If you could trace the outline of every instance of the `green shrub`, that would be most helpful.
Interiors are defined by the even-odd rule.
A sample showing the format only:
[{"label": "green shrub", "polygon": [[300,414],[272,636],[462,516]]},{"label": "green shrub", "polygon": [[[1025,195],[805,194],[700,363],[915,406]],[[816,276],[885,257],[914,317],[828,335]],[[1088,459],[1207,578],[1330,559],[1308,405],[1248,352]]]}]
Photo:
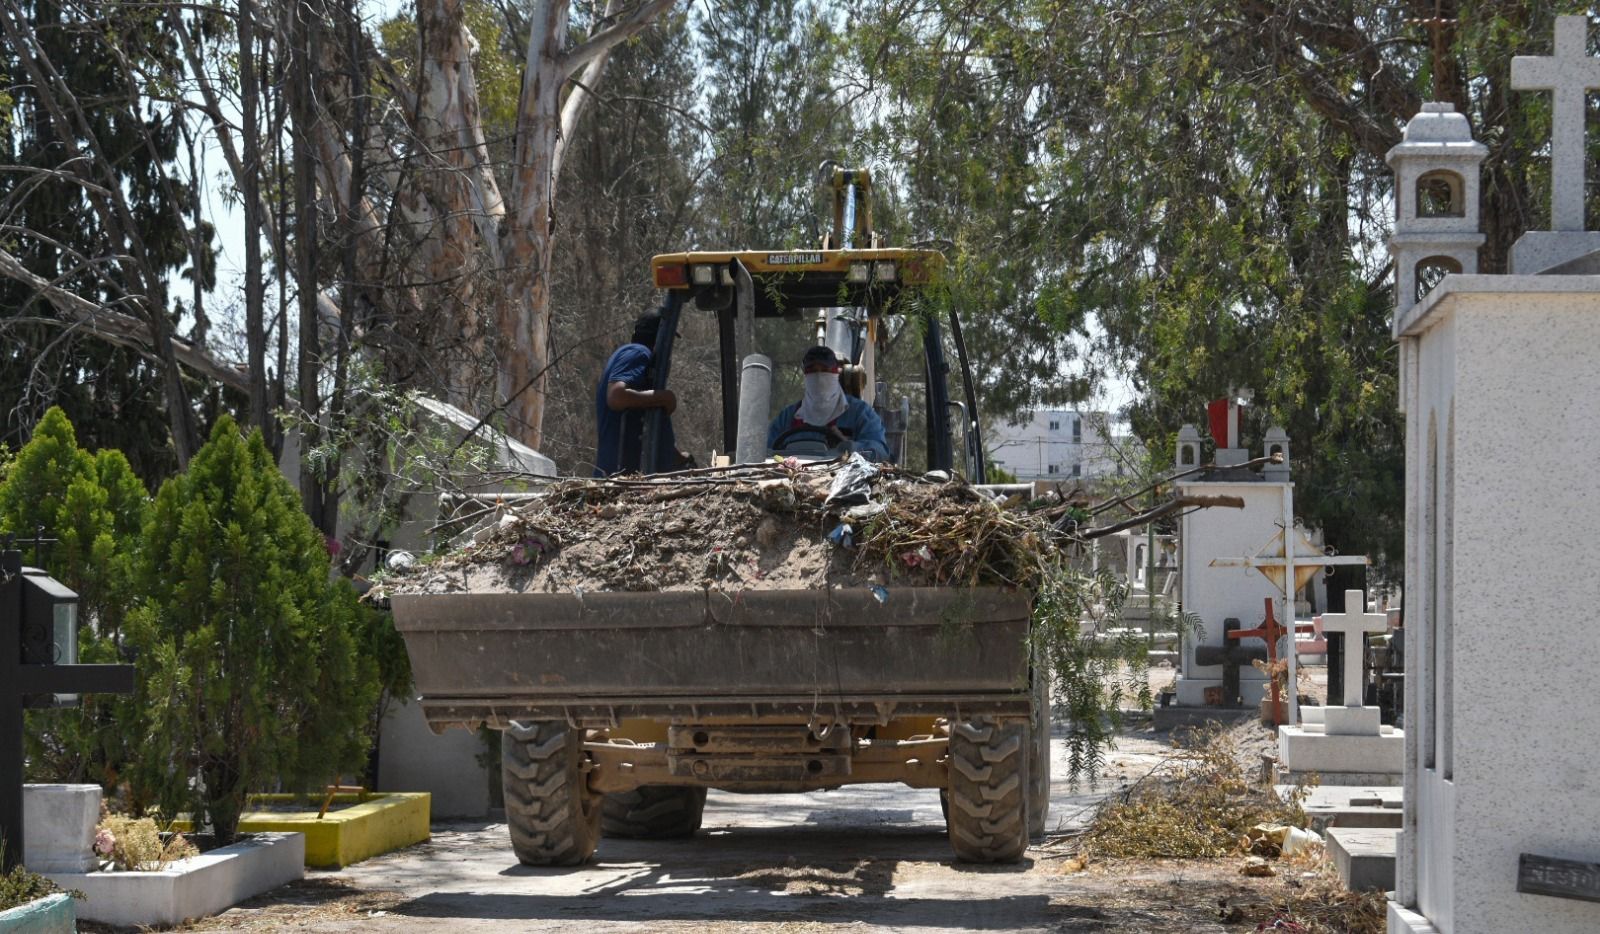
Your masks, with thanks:
[{"label": "green shrub", "polygon": [[[18,865],[0,876],[0,911],[8,910],[58,892],[63,891],[47,878],[27,870],[24,866]],[[74,892],[75,897],[81,897],[82,893]]]},{"label": "green shrub", "polygon": [[[148,494],[121,453],[113,450],[91,455],[78,447],[73,427],[59,408],[51,408],[36,426],[31,440],[17,453],[0,488],[0,531],[27,540],[40,531],[58,541],[35,552],[24,545],[24,561],[36,563],[79,595],[79,658],[86,663],[124,662],[120,632],[135,595],[132,578],[134,557],[148,509]],[[110,785],[131,751],[126,725],[132,712],[130,699],[114,695],[87,697],[79,708],[28,711],[28,773],[31,780],[77,782],[91,780]]]},{"label": "green shrub", "polygon": [[249,792],[276,785],[301,792],[361,766],[368,748],[366,724],[377,693],[375,665],[361,649],[362,609],[346,581],[331,581],[325,542],[301,510],[298,495],[280,473],[258,432],[243,438],[232,419],[224,416],[185,473],[165,483],[157,495],[144,534],[135,580],[143,602],[128,618],[128,640],[137,649],[140,670],[138,700],[146,739],[137,771],[164,816],[192,813],[196,829],[209,825],[221,845],[232,841]]}]

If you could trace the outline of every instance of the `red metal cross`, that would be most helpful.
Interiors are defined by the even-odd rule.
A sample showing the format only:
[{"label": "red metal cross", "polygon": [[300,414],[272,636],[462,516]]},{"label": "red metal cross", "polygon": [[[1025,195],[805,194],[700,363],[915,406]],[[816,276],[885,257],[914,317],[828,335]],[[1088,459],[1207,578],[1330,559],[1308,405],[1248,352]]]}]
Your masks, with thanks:
[{"label": "red metal cross", "polygon": [[[1260,638],[1266,643],[1269,668],[1274,667],[1277,661],[1277,648],[1278,640],[1289,631],[1275,620],[1274,599],[1269,597],[1264,599],[1265,611],[1265,619],[1257,628],[1246,630],[1233,630],[1226,633],[1226,638],[1241,639],[1249,637]],[[1276,677],[1269,677],[1271,688],[1272,718],[1275,725],[1281,725],[1281,698],[1279,685]]]}]

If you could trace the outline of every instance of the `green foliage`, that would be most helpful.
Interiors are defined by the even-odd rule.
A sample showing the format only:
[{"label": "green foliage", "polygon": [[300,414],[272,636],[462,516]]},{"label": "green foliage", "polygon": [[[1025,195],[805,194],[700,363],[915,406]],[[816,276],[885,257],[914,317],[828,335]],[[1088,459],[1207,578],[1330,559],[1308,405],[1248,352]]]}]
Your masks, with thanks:
[{"label": "green foliage", "polygon": [[59,536],[58,521],[65,509],[68,487],[75,481],[93,475],[93,458],[78,447],[73,426],[59,407],[52,407],[38,423],[30,440],[18,453],[11,466],[5,486],[0,488],[0,531],[26,539],[41,531],[48,536]]},{"label": "green foliage", "polygon": [[[884,2],[864,7],[849,35],[853,67],[845,70],[872,118],[862,137],[877,159],[903,170],[896,180],[910,234],[948,238],[952,303],[978,321],[967,328],[991,419],[1053,392],[1076,398],[1100,377],[1118,373],[1137,391],[1130,423],[1153,451],[1164,450],[1180,424],[1200,421],[1204,402],[1238,385],[1258,391],[1247,436],[1281,423],[1295,442],[1298,511],[1343,552],[1368,552],[1390,574],[1400,560],[1403,502],[1396,366],[1387,320],[1393,303],[1384,245],[1393,225],[1390,173],[1382,158],[1433,82],[1425,34],[1402,7],[1372,2],[1285,5],[1151,0],[1114,4],[1061,0]],[[1510,56],[1546,52],[1553,15],[1580,5],[1493,1],[1461,7],[1440,85],[1491,148],[1484,179],[1485,271],[1501,271],[1512,240],[1541,217],[1547,95],[1508,92]],[[1092,353],[1081,359],[1050,341],[1061,333]]]},{"label": "green foliage", "polygon": [[1013,473],[990,462],[987,467],[987,482],[995,484],[1014,484],[1019,482],[1017,476]]},{"label": "green foliage", "polygon": [[1093,779],[1104,765],[1104,755],[1122,724],[1122,707],[1129,702],[1146,711],[1153,705],[1148,680],[1148,643],[1141,634],[1117,631],[1126,590],[1110,573],[1082,574],[1063,564],[1052,569],[1043,579],[1036,594],[1033,635],[1033,655],[1047,660],[1053,683],[1057,709],[1068,717],[1069,774],[1074,783],[1083,775]]},{"label": "green foliage", "polygon": [[[32,437],[17,455],[0,490],[0,531],[28,538],[40,530],[58,542],[39,551],[39,562],[47,571],[79,595],[79,657],[86,663],[123,662],[120,646],[121,628],[134,599],[133,563],[148,505],[148,495],[121,452],[108,450],[92,455],[78,447],[74,427],[60,408],[52,407],[36,427]],[[117,695],[88,696],[78,708],[28,711],[28,773],[35,781],[110,781],[131,751],[126,721],[131,714],[131,700]],[[24,548],[25,560],[32,560],[31,550]]]},{"label": "green foliage", "polygon": [[375,664],[361,652],[362,609],[346,581],[331,581],[324,540],[301,511],[298,496],[280,474],[258,431],[243,438],[231,418],[223,417],[185,473],[162,484],[145,530],[136,581],[144,599],[128,620],[128,638],[139,654],[140,684],[136,697],[145,724],[144,751],[136,770],[165,816],[188,810],[197,827],[209,823],[221,843],[232,839],[248,793],[275,779],[291,790],[304,790],[362,766],[369,743],[365,728],[377,691]]},{"label": "green foliage", "polygon": [[[0,875],[0,912],[20,906],[55,893],[63,891],[48,878],[30,871],[25,866],[19,865]],[[74,897],[82,897],[82,893],[73,892]]]},{"label": "green foliage", "polygon": [[[101,307],[181,319],[184,310],[164,293],[169,279],[198,276],[208,286],[215,277],[209,224],[187,233],[178,218],[189,207],[197,180],[178,168],[186,103],[171,78],[184,72],[177,46],[178,31],[189,28],[187,11],[168,4],[104,3],[90,8],[57,0],[18,0],[10,14],[30,26],[37,43],[0,42],[0,74],[6,77],[0,112],[0,163],[20,170],[0,173],[0,206],[7,223],[3,244],[29,271]],[[58,314],[30,285],[0,276],[0,317],[7,339],[0,343],[0,410],[8,414],[0,435],[16,445],[50,405],[60,405],[71,417],[86,447],[122,449],[147,483],[175,468],[160,368],[146,352],[109,343],[93,328],[38,321]],[[81,119],[68,109],[64,120],[71,138],[66,140],[44,97],[49,88],[26,78],[26,51],[45,59],[82,110]],[[132,215],[126,236],[103,223],[78,175],[98,186],[119,188]],[[82,162],[62,168],[72,149],[82,152]],[[129,256],[144,266],[130,283]],[[57,89],[58,106],[70,108],[73,101]],[[155,286],[135,299],[129,291]]]}]

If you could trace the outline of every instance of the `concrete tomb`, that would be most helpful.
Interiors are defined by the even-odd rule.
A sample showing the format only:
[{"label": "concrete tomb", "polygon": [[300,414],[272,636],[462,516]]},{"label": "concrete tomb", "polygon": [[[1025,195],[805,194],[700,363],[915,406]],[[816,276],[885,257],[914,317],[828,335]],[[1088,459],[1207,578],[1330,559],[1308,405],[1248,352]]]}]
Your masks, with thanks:
[{"label": "concrete tomb", "polygon": [[29,784],[23,786],[24,812],[22,862],[33,871],[41,873],[62,872],[87,873],[97,867],[98,861],[92,849],[100,814],[102,788],[92,784]]},{"label": "concrete tomb", "polygon": [[[1406,729],[1404,815],[1388,929],[1392,934],[1538,932],[1545,934],[1590,934],[1600,930],[1600,772],[1595,761],[1600,724],[1593,679],[1600,668],[1600,636],[1592,622],[1600,596],[1592,578],[1550,557],[1550,541],[1585,541],[1600,527],[1600,498],[1594,494],[1594,464],[1600,463],[1600,277],[1567,273],[1600,270],[1600,236],[1584,229],[1583,90],[1600,86],[1600,60],[1586,55],[1586,17],[1559,17],[1552,56],[1515,58],[1511,72],[1515,88],[1554,91],[1551,165],[1554,230],[1527,232],[1513,250],[1513,275],[1446,275],[1413,305],[1397,305],[1393,333],[1401,348],[1401,404],[1406,417]],[[1389,155],[1401,203],[1414,196],[1408,181],[1432,170],[1437,155],[1412,137],[1417,121],[1449,119],[1453,142],[1472,146],[1468,122],[1445,105],[1429,105]],[[1536,455],[1535,473],[1506,468]],[[1419,234],[1402,216],[1395,238]]]},{"label": "concrete tomb", "polygon": [[[1235,393],[1209,404],[1209,424],[1217,447],[1211,467],[1202,469],[1201,436],[1195,426],[1184,426],[1178,436],[1176,468],[1195,472],[1175,482],[1181,494],[1237,496],[1244,501],[1244,509],[1214,508],[1185,513],[1179,525],[1180,589],[1184,611],[1199,617],[1204,631],[1184,634],[1179,677],[1175,684],[1177,707],[1214,711],[1221,706],[1254,712],[1265,693],[1266,677],[1249,662],[1250,649],[1226,637],[1228,626],[1253,625],[1260,617],[1263,599],[1282,599],[1281,591],[1268,579],[1251,568],[1219,565],[1217,561],[1253,552],[1279,532],[1286,517],[1292,522],[1292,483],[1289,479],[1288,438],[1280,429],[1270,434],[1284,461],[1269,473],[1244,467],[1252,458],[1240,439],[1241,406]],[[1254,654],[1265,658],[1257,644]]]}]

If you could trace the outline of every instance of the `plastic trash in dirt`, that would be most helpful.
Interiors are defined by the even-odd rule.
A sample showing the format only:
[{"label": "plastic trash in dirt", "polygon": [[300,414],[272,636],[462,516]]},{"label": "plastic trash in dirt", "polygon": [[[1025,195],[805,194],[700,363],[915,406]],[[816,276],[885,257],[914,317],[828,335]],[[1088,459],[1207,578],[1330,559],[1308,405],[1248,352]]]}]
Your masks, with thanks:
[{"label": "plastic trash in dirt", "polygon": [[840,470],[835,473],[829,492],[824,502],[824,506],[853,506],[868,503],[872,490],[872,481],[879,473],[879,468],[859,453],[853,453],[850,458]]},{"label": "plastic trash in dirt", "polygon": [[1253,827],[1247,833],[1250,843],[1250,852],[1266,856],[1291,855],[1312,846],[1322,846],[1324,841],[1321,836],[1310,830],[1284,825],[1263,823]]}]

